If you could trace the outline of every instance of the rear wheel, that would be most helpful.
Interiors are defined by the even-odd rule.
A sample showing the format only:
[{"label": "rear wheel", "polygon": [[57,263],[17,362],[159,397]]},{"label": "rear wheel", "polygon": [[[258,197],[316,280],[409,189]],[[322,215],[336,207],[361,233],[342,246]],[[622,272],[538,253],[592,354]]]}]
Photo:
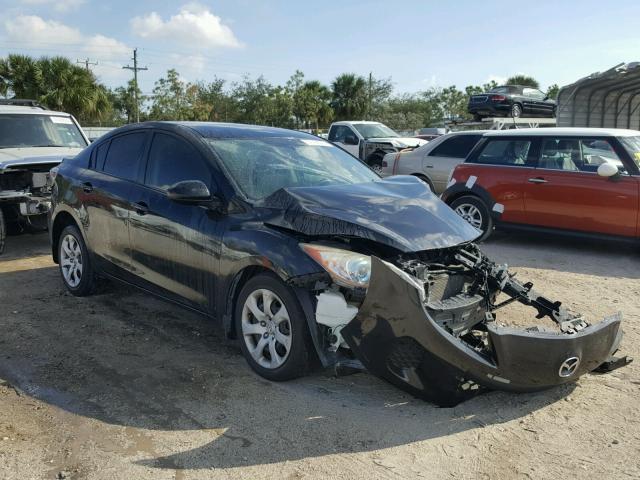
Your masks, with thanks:
[{"label": "rear wheel", "polygon": [[522,106],[519,104],[518,103],[514,103],[511,108],[511,116],[515,118],[521,117],[522,113]]},{"label": "rear wheel", "polygon": [[454,200],[450,205],[453,210],[467,222],[482,232],[481,236],[476,241],[482,241],[488,238],[492,233],[494,226],[489,210],[485,203],[478,197],[467,195]]},{"label": "rear wheel", "polygon": [[275,381],[284,381],[304,375],[308,371],[310,343],[307,322],[303,311],[294,293],[276,275],[269,273],[264,273],[251,278],[241,290],[235,309],[236,330],[240,339],[241,349],[250,367],[257,373],[265,378]]},{"label": "rear wheel", "polygon": [[93,293],[95,282],[94,273],[87,249],[82,236],[77,227],[73,225],[69,225],[63,229],[60,235],[58,243],[58,256],[59,266],[63,282],[68,291],[76,296],[86,296]]}]

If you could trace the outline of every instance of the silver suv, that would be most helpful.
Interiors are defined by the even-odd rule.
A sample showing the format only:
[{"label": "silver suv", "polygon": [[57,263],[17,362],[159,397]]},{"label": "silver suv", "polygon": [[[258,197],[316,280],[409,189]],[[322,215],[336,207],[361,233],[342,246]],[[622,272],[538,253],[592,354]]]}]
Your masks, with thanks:
[{"label": "silver suv", "polygon": [[48,110],[31,100],[13,100],[0,100],[0,254],[3,250],[7,228],[17,232],[46,230],[47,216],[50,206],[50,170],[61,162],[64,157],[73,157],[90,143],[76,120],[70,114]]}]

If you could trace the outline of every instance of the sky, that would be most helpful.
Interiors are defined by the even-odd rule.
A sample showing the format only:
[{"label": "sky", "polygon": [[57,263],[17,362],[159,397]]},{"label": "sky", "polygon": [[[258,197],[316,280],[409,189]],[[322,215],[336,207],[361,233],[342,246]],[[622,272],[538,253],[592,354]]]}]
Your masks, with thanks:
[{"label": "sky", "polygon": [[139,65],[149,69],[138,74],[142,92],[151,93],[155,80],[174,67],[185,81],[210,80],[215,76],[234,82],[246,74],[255,77],[261,74],[272,83],[282,84],[298,69],[304,71],[306,79],[316,79],[328,84],[340,73],[348,72],[392,79],[396,93],[415,92],[434,87],[477,85],[493,79],[500,83],[516,72],[536,77],[544,88],[555,83],[565,86],[593,72],[606,70],[622,62],[640,61],[640,0],[580,1],[516,1],[417,0],[375,1],[351,0],[315,2],[288,0],[227,0],[190,2],[63,0],[0,0],[0,54],[65,55],[74,61],[88,58],[98,79],[112,88],[126,83],[133,73],[121,66],[131,64],[132,48],[138,48]]}]

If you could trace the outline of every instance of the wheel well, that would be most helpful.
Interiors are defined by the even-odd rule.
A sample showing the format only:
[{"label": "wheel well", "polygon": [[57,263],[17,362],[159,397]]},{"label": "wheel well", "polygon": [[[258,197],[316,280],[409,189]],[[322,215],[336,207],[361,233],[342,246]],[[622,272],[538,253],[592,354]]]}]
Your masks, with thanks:
[{"label": "wheel well", "polygon": [[447,199],[446,204],[450,206],[454,201],[462,197],[467,196],[475,197],[476,198],[484,203],[487,203],[479,196],[474,193],[466,191],[463,191],[452,195],[448,198]]},{"label": "wheel well", "polygon": [[425,175],[424,174],[414,173],[415,174],[411,174],[411,175],[416,177],[429,184],[431,188],[432,192],[434,189],[433,182]]},{"label": "wheel well", "polygon": [[273,271],[267,268],[260,266],[248,266],[238,272],[232,281],[229,290],[225,307],[225,315],[228,320],[224,325],[227,338],[236,340],[237,336],[234,319],[234,309],[240,292],[248,280],[260,273],[269,272],[273,273]]},{"label": "wheel well", "polygon": [[72,215],[66,212],[60,212],[56,217],[53,224],[51,234],[52,255],[55,263],[58,263],[58,247],[59,237],[62,231],[65,228],[70,225],[77,225]]},{"label": "wheel well", "polygon": [[377,150],[368,155],[365,161],[366,164],[371,165],[372,161],[377,160],[381,162],[385,155],[385,152],[382,150]]}]

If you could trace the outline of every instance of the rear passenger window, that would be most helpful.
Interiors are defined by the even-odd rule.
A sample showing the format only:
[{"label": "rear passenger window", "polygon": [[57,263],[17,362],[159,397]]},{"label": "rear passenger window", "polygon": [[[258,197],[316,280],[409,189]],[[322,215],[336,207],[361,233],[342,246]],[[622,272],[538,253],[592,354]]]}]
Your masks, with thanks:
[{"label": "rear passenger window", "polygon": [[149,161],[146,174],[145,183],[150,186],[165,190],[178,182],[188,180],[202,180],[207,186],[211,186],[211,173],[203,158],[195,148],[184,140],[166,134],[155,133],[149,154]]},{"label": "rear passenger window", "polygon": [[527,140],[488,140],[475,162],[482,164],[524,166],[526,165],[531,145],[531,141]]},{"label": "rear passenger window", "polygon": [[146,136],[146,132],[137,132],[116,137],[111,140],[104,163],[103,171],[114,176],[128,180],[135,181],[138,179],[138,173],[140,168],[142,155],[145,144]]},{"label": "rear passenger window", "polygon": [[473,148],[480,138],[480,135],[456,135],[444,141],[430,152],[428,156],[448,157],[464,159]]}]

